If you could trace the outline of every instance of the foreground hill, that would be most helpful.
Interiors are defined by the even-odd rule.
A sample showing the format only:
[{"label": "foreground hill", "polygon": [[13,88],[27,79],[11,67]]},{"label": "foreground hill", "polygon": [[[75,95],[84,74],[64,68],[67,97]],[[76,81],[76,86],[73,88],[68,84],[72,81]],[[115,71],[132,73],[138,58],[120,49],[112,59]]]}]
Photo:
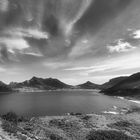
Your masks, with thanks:
[{"label": "foreground hill", "polygon": [[101,84],[101,89],[106,89],[110,88],[114,86],[120,82],[126,79],[128,77],[116,77],[118,78],[114,78],[110,80],[102,85]]},{"label": "foreground hill", "polygon": [[20,83],[10,83],[10,87],[13,89],[18,90],[29,91],[44,90],[50,90],[63,89],[72,88],[72,86],[66,84],[57,79],[49,78],[44,79],[42,78],[34,77],[30,79]]},{"label": "foreground hill", "polygon": [[102,90],[101,92],[102,92],[108,95],[115,96],[131,96],[140,94],[140,73],[135,73],[137,74],[134,74],[128,77],[121,78],[117,83],[110,87]]},{"label": "foreground hill", "polygon": [[13,90],[9,87],[11,86],[9,86],[4,83],[0,81],[0,92],[9,92]]},{"label": "foreground hill", "polygon": [[93,82],[87,81],[86,83],[78,85],[77,88],[84,89],[100,89],[100,85],[92,83]]}]

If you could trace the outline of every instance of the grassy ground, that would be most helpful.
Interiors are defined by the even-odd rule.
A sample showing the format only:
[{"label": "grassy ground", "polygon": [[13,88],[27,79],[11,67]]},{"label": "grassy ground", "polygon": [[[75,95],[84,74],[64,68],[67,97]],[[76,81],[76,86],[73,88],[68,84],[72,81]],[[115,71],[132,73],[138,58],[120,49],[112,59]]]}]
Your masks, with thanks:
[{"label": "grassy ground", "polygon": [[114,115],[108,114],[98,115],[94,114],[86,115],[74,115],[60,116],[48,117],[50,116],[29,119],[15,116],[15,114],[13,115],[8,115],[2,116],[1,124],[1,128],[10,135],[12,134],[15,139],[5,139],[2,140],[13,140],[17,139],[18,140],[140,140],[140,113],[137,108],[133,108],[133,110],[121,115]]}]

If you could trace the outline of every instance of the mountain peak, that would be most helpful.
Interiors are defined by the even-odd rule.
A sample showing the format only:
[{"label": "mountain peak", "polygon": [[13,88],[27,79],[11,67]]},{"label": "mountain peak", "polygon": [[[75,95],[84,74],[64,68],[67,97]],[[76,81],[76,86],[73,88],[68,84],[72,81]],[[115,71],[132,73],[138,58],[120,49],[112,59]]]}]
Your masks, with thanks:
[{"label": "mountain peak", "polygon": [[80,88],[85,89],[99,89],[100,87],[100,85],[95,84],[90,81],[87,81],[87,82],[77,86]]},{"label": "mountain peak", "polygon": [[40,79],[40,78],[34,76],[29,80],[35,80]]},{"label": "mountain peak", "polygon": [[95,84],[90,81],[88,81],[84,84]]}]

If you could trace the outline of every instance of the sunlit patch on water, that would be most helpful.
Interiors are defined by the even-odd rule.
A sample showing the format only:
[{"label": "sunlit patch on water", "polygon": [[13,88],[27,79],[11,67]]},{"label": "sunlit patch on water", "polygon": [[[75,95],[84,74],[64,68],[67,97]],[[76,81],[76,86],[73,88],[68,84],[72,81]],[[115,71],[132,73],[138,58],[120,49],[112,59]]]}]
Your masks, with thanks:
[{"label": "sunlit patch on water", "polygon": [[124,114],[128,112],[129,110],[129,108],[124,107],[120,107],[114,106],[111,108],[107,110],[109,111],[105,110],[107,111],[102,111],[102,113],[107,114],[114,114],[115,115],[120,114]]},{"label": "sunlit patch on water", "polygon": [[121,114],[119,112],[111,111],[103,111],[104,114],[115,114],[113,115]]},{"label": "sunlit patch on water", "polygon": [[135,103],[140,104],[140,101],[136,100],[128,100],[131,102]]}]

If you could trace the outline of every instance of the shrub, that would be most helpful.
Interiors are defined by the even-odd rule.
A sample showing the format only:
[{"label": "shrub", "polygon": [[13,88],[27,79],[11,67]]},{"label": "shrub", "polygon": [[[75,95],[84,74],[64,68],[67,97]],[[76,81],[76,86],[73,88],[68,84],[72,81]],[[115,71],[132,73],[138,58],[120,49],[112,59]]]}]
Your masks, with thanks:
[{"label": "shrub", "polygon": [[10,112],[6,114],[1,116],[2,119],[7,121],[12,122],[16,124],[19,122],[24,122],[29,121],[29,118],[21,116],[19,116],[13,112]]},{"label": "shrub", "polygon": [[136,106],[132,106],[127,113],[128,114],[133,113],[137,112],[135,113],[140,113],[140,107]]},{"label": "shrub", "polygon": [[15,124],[7,122],[9,121],[4,121],[3,120],[2,125],[3,130],[9,133],[11,133],[16,134],[17,130],[16,126],[15,125]]},{"label": "shrub", "polygon": [[12,112],[7,113],[6,115],[2,115],[2,119],[6,120],[7,121],[12,122],[16,124],[17,124],[18,120],[18,116],[14,113]]},{"label": "shrub", "polygon": [[110,130],[100,130],[94,131],[94,130],[90,132],[86,138],[88,139],[86,140],[134,140],[132,137],[128,136],[122,132],[113,130],[108,131]]},{"label": "shrub", "polygon": [[56,126],[61,128],[65,126],[66,125],[64,120],[62,119],[63,120],[59,119],[54,119],[50,121],[49,124],[51,126]]},{"label": "shrub", "polygon": [[84,115],[86,116],[82,117],[83,120],[88,121],[91,117],[92,116]]},{"label": "shrub", "polygon": [[132,124],[130,122],[126,121],[118,121],[118,122],[108,125],[109,127],[120,128],[127,128],[132,126]]},{"label": "shrub", "polygon": [[64,140],[62,137],[56,134],[51,134],[50,136],[50,140]]},{"label": "shrub", "polygon": [[119,130],[121,130],[129,132],[131,134],[133,134],[139,137],[140,137],[140,124],[134,121],[132,122],[130,122],[126,120],[122,120],[114,123],[109,124],[108,127]]}]

